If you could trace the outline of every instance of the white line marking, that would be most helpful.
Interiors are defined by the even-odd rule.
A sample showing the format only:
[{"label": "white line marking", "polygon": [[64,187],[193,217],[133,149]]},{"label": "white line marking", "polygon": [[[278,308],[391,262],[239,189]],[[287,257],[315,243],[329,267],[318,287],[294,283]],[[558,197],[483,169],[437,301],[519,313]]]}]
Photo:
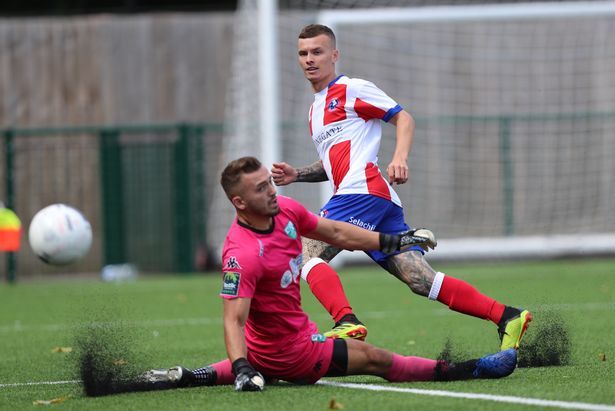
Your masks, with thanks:
[{"label": "white line marking", "polygon": [[222,317],[212,318],[203,317],[199,318],[186,318],[170,319],[148,320],[96,322],[68,324],[23,324],[18,319],[11,325],[0,325],[0,333],[32,331],[47,331],[54,332],[90,326],[128,326],[151,327],[170,327],[186,325],[195,326],[217,324],[222,324]]},{"label": "white line marking", "polygon": [[[118,321],[66,324],[24,324],[19,320],[15,320],[13,324],[8,324],[0,325],[0,334],[5,333],[32,331],[45,331],[52,332],[63,331],[93,325],[117,326],[160,327],[189,326],[196,326],[216,324],[222,324],[221,316],[217,317],[183,318],[150,320]],[[532,310],[581,311],[579,310],[594,311],[598,310],[615,311],[615,302],[589,302],[587,303],[565,304],[546,304],[526,307]],[[404,316],[408,314],[402,310],[395,310],[393,311],[372,311],[361,313],[361,318],[370,318],[374,319]],[[438,315],[456,315],[446,307],[433,309],[433,314]],[[309,317],[319,321],[329,317],[325,314],[314,314]]]},{"label": "white line marking", "polygon": [[348,383],[344,383],[320,380],[317,384],[327,385],[337,387],[375,391],[382,391],[406,393],[422,395],[448,397],[470,399],[491,401],[516,404],[532,405],[546,407],[550,407],[566,409],[572,409],[596,411],[615,411],[615,405],[597,404],[551,400],[546,400],[534,398],[529,398],[509,396],[503,396],[487,394],[457,392],[438,390],[431,390],[395,387],[368,384]]},{"label": "white line marking", "polygon": [[78,384],[82,382],[81,380],[68,380],[64,381],[50,381],[34,382],[16,383],[0,384],[0,388],[11,387],[33,386],[42,385],[51,385],[74,384]]},{"label": "white line marking", "polygon": [[[454,392],[450,391],[417,389],[368,384],[348,383],[320,380],[317,384],[344,388],[405,393],[422,395],[448,397],[492,401],[516,404],[520,404],[567,409],[573,409],[595,411],[615,411],[614,405],[559,401],[557,400],[546,400],[534,398],[530,398],[474,393]],[[49,381],[17,383],[0,384],[0,388],[4,388],[28,386],[47,385],[80,384],[82,380],[67,380],[63,381]]]}]

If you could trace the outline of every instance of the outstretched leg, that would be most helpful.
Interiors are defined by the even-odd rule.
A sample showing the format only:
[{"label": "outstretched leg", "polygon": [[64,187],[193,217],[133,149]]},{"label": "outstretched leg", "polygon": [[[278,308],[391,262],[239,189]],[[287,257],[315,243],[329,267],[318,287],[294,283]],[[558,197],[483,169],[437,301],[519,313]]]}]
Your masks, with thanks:
[{"label": "outstretched leg", "polygon": [[365,339],[368,330],[355,316],[345,293],[338,274],[327,264],[342,250],[320,241],[303,238],[303,260],[304,264],[301,270],[301,276],[308,284],[313,294],[329,313],[335,322],[335,327],[324,335],[334,338],[346,338]]},{"label": "outstretched leg", "polygon": [[392,382],[425,381],[444,381],[483,378],[500,378],[510,375],[516,367],[517,361],[517,351],[513,349],[503,351],[476,359],[455,363],[443,360],[436,360],[414,356],[405,356],[372,346],[361,341],[349,340],[345,342],[347,346],[347,369],[345,373],[336,372],[333,376],[346,375],[376,375]]},{"label": "outstretched leg", "polygon": [[509,348],[519,348],[519,342],[533,317],[529,311],[507,306],[479,292],[476,288],[464,281],[433,270],[419,251],[409,251],[408,252],[391,256],[387,259],[388,271],[409,286],[414,293],[439,301],[446,305],[452,310],[476,317],[489,320],[496,324],[502,341],[501,350],[505,350]]},{"label": "outstretched leg", "polygon": [[166,369],[155,369],[145,372],[139,379],[151,389],[154,390],[202,386],[227,385],[234,383],[235,377],[232,372],[232,366],[230,360],[226,359],[194,370],[191,370],[182,366],[177,366]]}]

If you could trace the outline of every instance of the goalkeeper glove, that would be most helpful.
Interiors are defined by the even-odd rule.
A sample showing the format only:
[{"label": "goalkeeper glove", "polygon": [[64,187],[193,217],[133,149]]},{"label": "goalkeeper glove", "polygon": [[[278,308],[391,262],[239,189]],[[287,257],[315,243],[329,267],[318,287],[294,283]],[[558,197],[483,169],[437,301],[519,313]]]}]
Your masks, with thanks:
[{"label": "goalkeeper glove", "polygon": [[418,245],[424,250],[434,249],[437,245],[437,241],[433,232],[427,229],[422,228],[420,229],[414,229],[402,232],[398,234],[388,234],[380,233],[380,250],[383,252],[388,254],[397,251],[403,251],[412,246]]},{"label": "goalkeeper glove", "polygon": [[239,358],[232,363],[232,370],[236,377],[235,380],[235,391],[263,391],[265,384],[263,376],[257,371],[253,367],[246,358]]}]

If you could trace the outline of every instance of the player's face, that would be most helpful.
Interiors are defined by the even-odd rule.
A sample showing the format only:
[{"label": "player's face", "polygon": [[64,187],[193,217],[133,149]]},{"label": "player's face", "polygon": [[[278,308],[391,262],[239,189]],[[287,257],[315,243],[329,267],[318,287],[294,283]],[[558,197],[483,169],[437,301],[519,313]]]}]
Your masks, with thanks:
[{"label": "player's face", "polygon": [[338,50],[334,48],[332,41],[327,35],[322,34],[315,37],[298,40],[298,60],[306,78],[312,85],[315,91],[319,91],[325,88],[336,77],[335,64],[339,56]]},{"label": "player's face", "polygon": [[264,217],[271,217],[276,215],[280,212],[277,200],[277,193],[272,181],[272,178],[268,170],[263,166],[258,171],[248,174],[244,174],[242,178],[243,189],[240,195],[245,205],[245,212]]}]

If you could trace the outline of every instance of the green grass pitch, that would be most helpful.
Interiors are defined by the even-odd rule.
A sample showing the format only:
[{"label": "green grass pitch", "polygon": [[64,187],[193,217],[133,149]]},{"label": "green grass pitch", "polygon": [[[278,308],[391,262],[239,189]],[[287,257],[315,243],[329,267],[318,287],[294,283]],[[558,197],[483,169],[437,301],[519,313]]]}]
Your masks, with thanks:
[{"label": "green grass pitch", "polygon": [[[152,278],[142,277],[134,283],[110,284],[94,280],[25,281],[14,285],[0,284],[0,409],[32,409],[34,401],[65,397],[65,402],[49,405],[54,409],[95,410],[100,409],[327,410],[332,400],[346,410],[449,409],[485,410],[544,409],[551,407],[493,401],[496,395],[545,400],[606,405],[596,409],[615,410],[615,259],[596,259],[519,263],[436,265],[436,269],[470,282],[483,292],[505,303],[530,308],[535,314],[527,336],[528,340],[555,317],[561,318],[569,333],[570,345],[569,365],[560,366],[519,368],[510,377],[499,380],[391,384],[377,377],[349,377],[326,380],[419,390],[398,392],[374,391],[325,385],[297,386],[284,383],[268,387],[263,393],[237,393],[229,386],[125,394],[92,398],[85,397],[78,382],[48,385],[38,383],[77,380],[78,341],[88,324],[115,330],[121,343],[117,357],[118,365],[140,369],[181,365],[194,368],[225,358],[221,321],[220,278],[216,273]],[[499,342],[494,324],[452,312],[442,305],[412,294],[406,286],[375,266],[342,268],[339,272],[355,312],[369,327],[369,343],[400,353],[436,358],[448,341],[456,354],[475,357],[497,351]],[[330,329],[332,322],[303,283],[303,301],[305,309],[322,330]],[[486,399],[424,395],[426,390],[489,395]],[[56,347],[71,347],[73,352],[53,352]]]}]

